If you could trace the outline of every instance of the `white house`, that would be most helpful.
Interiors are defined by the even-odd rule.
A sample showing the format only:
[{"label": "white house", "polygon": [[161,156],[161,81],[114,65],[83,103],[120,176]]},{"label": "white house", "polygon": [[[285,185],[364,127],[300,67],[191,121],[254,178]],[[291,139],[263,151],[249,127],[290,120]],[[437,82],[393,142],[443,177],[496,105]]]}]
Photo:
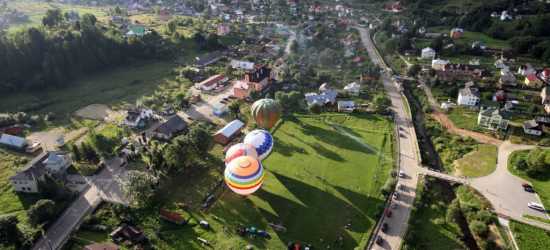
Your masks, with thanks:
[{"label": "white house", "polygon": [[145,126],[147,119],[152,118],[153,116],[153,112],[152,110],[141,107],[126,106],[124,109],[125,109],[127,115],[126,116],[123,120],[123,124],[124,124],[131,127],[141,127]]},{"label": "white house", "polygon": [[430,47],[425,47],[427,48],[422,49],[421,56],[422,59],[432,59],[434,58],[436,53],[435,50],[431,49]]},{"label": "white house", "polygon": [[232,60],[230,64],[231,64],[232,68],[239,70],[244,70],[242,71],[250,70],[254,69],[254,64],[253,62],[249,62],[236,60]]},{"label": "white house", "polygon": [[518,74],[520,74],[524,76],[526,76],[531,75],[536,73],[535,69],[528,63],[520,66],[518,70]]},{"label": "white house", "polygon": [[464,106],[477,106],[479,103],[480,99],[481,99],[478,91],[474,88],[465,87],[465,88],[460,90],[459,93],[457,101],[459,105]]},{"label": "white house", "polygon": [[537,123],[535,119],[527,121],[524,124],[524,132],[527,134],[539,136],[542,135],[543,130],[542,128],[542,124]]},{"label": "white house", "polygon": [[355,105],[354,101],[338,101],[338,112],[351,113],[352,113],[355,106]]},{"label": "white house", "polygon": [[348,91],[346,92],[351,96],[359,96],[361,88],[361,86],[355,82],[353,82],[344,87],[344,91]]},{"label": "white house", "polygon": [[435,60],[432,60],[432,68],[436,70],[443,70],[445,69],[445,65],[449,64],[450,62],[446,60],[436,59],[438,60],[433,59]]},{"label": "white house", "polygon": [[33,193],[38,193],[37,180],[42,179],[46,173],[47,174],[58,179],[64,179],[67,175],[66,170],[70,167],[72,163],[68,152],[60,151],[54,151],[52,152],[44,152],[40,154],[9,178],[10,181],[16,192]]}]

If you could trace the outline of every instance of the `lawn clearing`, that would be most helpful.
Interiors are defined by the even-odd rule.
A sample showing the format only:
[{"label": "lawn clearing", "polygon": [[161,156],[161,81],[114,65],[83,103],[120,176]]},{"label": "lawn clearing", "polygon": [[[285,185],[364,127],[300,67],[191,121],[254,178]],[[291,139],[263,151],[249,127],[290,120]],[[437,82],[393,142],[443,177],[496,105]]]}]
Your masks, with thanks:
[{"label": "lawn clearing", "polygon": [[[418,193],[409,219],[408,235],[412,230],[415,236],[409,241],[405,240],[404,244],[410,245],[410,249],[440,250],[441,249],[464,249],[465,247],[459,239],[463,236],[457,223],[449,223],[445,221],[447,204],[444,194],[439,182],[431,180],[428,187],[420,181],[417,185],[417,191],[422,188],[427,189],[423,199]],[[439,209],[433,210],[431,207],[436,207]],[[442,222],[444,224],[438,224]]]},{"label": "lawn clearing", "polygon": [[541,218],[534,216],[526,214],[522,214],[522,217],[534,220],[548,224],[550,224],[550,219],[542,218]]},{"label": "lawn clearing", "polygon": [[492,145],[478,144],[477,150],[471,152],[465,155],[461,158],[455,161],[455,168],[460,171],[461,175],[468,177],[475,177],[484,176],[490,173],[495,169],[496,163],[497,151],[497,147]]},{"label": "lawn clearing", "polygon": [[[223,164],[219,159],[223,157],[221,145],[212,143],[205,167],[192,167],[175,176],[163,177],[151,208],[130,211],[133,223],[144,232],[154,247],[161,249],[204,249],[203,245],[195,239],[199,237],[209,240],[213,249],[244,249],[246,245],[252,245],[256,249],[282,249],[289,241],[311,243],[320,249],[339,247],[332,242],[341,234],[344,238],[344,249],[364,248],[377,218],[377,205],[383,205],[384,200],[380,196],[380,189],[389,176],[388,170],[392,169],[390,124],[385,116],[364,114],[334,114],[312,116],[284,117],[285,121],[273,135],[275,143],[273,151],[262,163],[266,169],[265,181],[260,189],[247,200],[224,187],[216,187],[212,193],[217,198],[212,208],[200,209],[201,200],[211,188],[222,176]],[[178,213],[191,220],[188,225],[178,226],[161,220],[159,214],[163,209]],[[272,238],[257,237],[252,239],[250,232],[240,237],[235,231],[238,224],[244,227],[254,227],[268,232]],[[176,206],[177,201],[188,203],[190,207],[188,211],[183,211]],[[286,232],[276,231],[267,224],[271,222],[286,228]],[[211,229],[204,229],[197,225],[202,219],[211,223]],[[353,225],[346,229],[348,217]],[[157,228],[161,230],[160,236],[152,231]],[[223,232],[223,225],[230,231]],[[321,245],[318,239],[325,239]]]},{"label": "lawn clearing", "polygon": [[457,127],[463,129],[475,132],[483,133],[488,131],[477,124],[479,112],[470,110],[470,108],[468,107],[455,106],[446,114],[453,122]]},{"label": "lawn clearing", "polygon": [[520,249],[550,249],[550,231],[545,230],[537,227],[526,224],[512,220],[510,220],[509,224],[512,232],[515,238],[516,243]]},{"label": "lawn clearing", "polygon": [[533,176],[528,175],[525,171],[520,171],[514,168],[514,164],[516,163],[517,157],[524,157],[528,154],[530,150],[524,150],[520,151],[516,151],[511,154],[508,161],[508,171],[513,174],[531,183],[536,191],[538,196],[545,208],[550,208],[550,173],[539,173]]},{"label": "lawn clearing", "polygon": [[136,100],[141,96],[151,94],[157,91],[173,89],[179,89],[181,86],[173,81],[175,75],[174,64],[169,62],[153,61],[137,61],[126,66],[117,67],[97,74],[84,75],[70,82],[66,87],[59,89],[36,92],[21,93],[22,92],[1,96],[0,110],[15,113],[22,104],[21,100],[31,103],[54,98],[56,102],[40,109],[29,113],[32,114],[46,114],[52,111],[56,117],[65,117],[81,107],[96,103],[100,103],[107,104],[112,109],[121,109],[125,104],[134,105]]},{"label": "lawn clearing", "polygon": [[536,145],[542,140],[545,139],[549,139],[550,137],[549,137],[547,132],[548,128],[545,126],[543,126],[543,130],[545,130],[545,134],[544,132],[543,135],[539,136],[531,135],[525,133],[523,127],[519,127],[514,126],[513,128],[513,132],[510,136],[510,142],[514,144]]}]

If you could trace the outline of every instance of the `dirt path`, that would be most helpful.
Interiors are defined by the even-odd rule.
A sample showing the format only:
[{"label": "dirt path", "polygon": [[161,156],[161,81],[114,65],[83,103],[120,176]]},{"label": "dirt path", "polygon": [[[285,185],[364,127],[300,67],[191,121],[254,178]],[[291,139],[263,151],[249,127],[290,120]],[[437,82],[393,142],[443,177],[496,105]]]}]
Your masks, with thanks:
[{"label": "dirt path", "polygon": [[44,150],[55,150],[55,140],[59,138],[62,134],[65,129],[65,128],[60,126],[50,130],[43,132],[37,132],[33,133],[25,138],[33,142],[38,142],[42,143]]}]

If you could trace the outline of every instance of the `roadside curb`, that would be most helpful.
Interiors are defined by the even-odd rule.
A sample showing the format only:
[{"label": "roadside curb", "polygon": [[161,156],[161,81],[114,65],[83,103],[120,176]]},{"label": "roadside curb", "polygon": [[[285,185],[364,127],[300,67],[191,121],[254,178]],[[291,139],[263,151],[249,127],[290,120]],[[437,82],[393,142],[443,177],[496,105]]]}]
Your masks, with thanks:
[{"label": "roadside curb", "polygon": [[536,220],[529,218],[523,216],[523,213],[521,217],[523,218],[523,219],[535,222],[546,225],[549,225],[550,227],[550,223],[548,223]]}]

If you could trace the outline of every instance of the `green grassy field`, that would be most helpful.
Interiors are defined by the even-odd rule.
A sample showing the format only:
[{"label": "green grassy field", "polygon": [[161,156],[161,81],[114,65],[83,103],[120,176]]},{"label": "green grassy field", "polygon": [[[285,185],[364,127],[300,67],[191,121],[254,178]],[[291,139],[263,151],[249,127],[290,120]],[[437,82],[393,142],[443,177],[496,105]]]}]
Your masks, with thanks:
[{"label": "green grassy field", "polygon": [[528,218],[534,220],[542,222],[548,224],[550,224],[550,219],[545,218],[541,218],[534,216],[526,214],[522,214],[522,217]]},{"label": "green grassy field", "polygon": [[8,179],[11,176],[29,160],[0,151],[0,216],[7,215],[16,215],[19,220],[19,226],[21,229],[26,228],[30,234],[34,233],[37,230],[28,225],[26,221],[27,220],[26,211],[27,209],[39,200],[38,194],[16,194]]},{"label": "green grassy field", "polygon": [[[210,241],[212,249],[243,249],[247,245],[251,245],[256,249],[282,249],[289,241],[311,243],[322,249],[329,245],[333,248],[338,246],[331,243],[341,234],[344,238],[344,249],[353,249],[358,246],[364,247],[375,223],[376,205],[384,203],[379,191],[388,177],[391,169],[389,123],[384,116],[360,114],[345,115],[337,114],[326,114],[316,118],[312,116],[286,117],[284,123],[274,134],[275,143],[273,153],[262,162],[267,171],[263,187],[246,200],[226,188],[216,188],[213,192],[217,199],[212,208],[199,209],[200,200],[221,177],[223,166],[219,159],[223,157],[220,144],[211,144],[208,168],[192,168],[175,177],[163,180],[152,208],[130,211],[133,220],[155,246],[162,249],[203,249],[202,245],[195,238],[200,237]],[[158,214],[165,209],[179,213],[190,219],[189,225],[179,226],[162,221]],[[253,226],[270,234],[271,238],[255,237],[248,233],[243,237],[235,233],[237,223],[245,227]],[[189,211],[185,212],[174,206],[178,202],[185,202],[191,205]],[[270,222],[285,227],[287,232],[277,231],[268,226]],[[211,223],[211,229],[204,229],[197,225],[201,219]],[[348,218],[353,222],[350,228],[344,229]],[[153,233],[154,228],[162,229],[160,235]],[[229,231],[223,232],[222,226],[228,227]],[[319,244],[320,239],[324,239],[324,244]],[[210,216],[217,216],[217,221]],[[158,198],[162,193],[163,199]]]},{"label": "green grassy field", "polygon": [[457,170],[459,170],[461,174],[467,177],[477,177],[486,175],[490,173],[495,169],[496,163],[497,150],[496,146],[480,144],[478,144],[478,150],[469,153],[460,159],[456,161]]},{"label": "green grassy field", "polygon": [[[516,144],[537,145],[541,140],[550,138],[547,133],[543,133],[543,135],[539,136],[525,134],[523,127],[517,126],[515,126],[514,129],[513,133],[510,135],[510,139],[511,143]],[[543,131],[547,129],[547,127],[543,127]]]},{"label": "green grassy field", "polygon": [[546,208],[550,208],[550,173],[542,174],[538,174],[534,176],[527,175],[525,171],[519,171],[514,168],[514,165],[518,157],[522,157],[526,156],[529,152],[529,150],[525,150],[521,151],[516,151],[511,154],[508,161],[508,168],[509,172],[531,183],[534,187],[536,191],[538,196]]},{"label": "green grassy field", "polygon": [[534,226],[529,225],[519,222],[511,220],[509,223],[511,231],[515,237],[515,241],[520,249],[550,249],[550,231],[545,230]]},{"label": "green grassy field", "polygon": [[453,122],[459,128],[476,132],[484,132],[487,130],[482,127],[477,125],[478,115],[478,111],[473,111],[466,107],[455,106],[451,110],[447,115]]},{"label": "green grassy field", "polygon": [[[120,109],[126,104],[133,105],[139,97],[159,91],[171,89],[179,89],[181,85],[173,81],[175,75],[174,64],[167,62],[153,61],[147,62],[143,61],[139,61],[127,66],[117,67],[99,74],[88,75],[84,75],[72,81],[64,89],[49,90],[38,92],[18,93],[7,95],[0,95],[2,102],[0,102],[0,111],[17,112],[19,106],[23,104],[21,100],[29,103],[52,99],[57,101],[40,109],[29,113],[34,114],[46,114],[53,111],[57,117],[64,117],[84,106],[95,103],[101,103],[109,105],[112,109]],[[139,83],[131,83],[136,79]]]},{"label": "green grassy field", "polygon": [[[441,187],[437,181],[431,181],[424,202],[418,193],[409,219],[409,230],[414,230],[416,236],[411,240],[406,240],[405,244],[409,245],[410,249],[440,250],[441,249],[463,249],[464,245],[457,239],[463,237],[458,224],[445,222],[447,203]],[[416,190],[423,184],[419,182]],[[435,223],[442,220],[443,224]],[[433,210],[432,207],[437,207],[437,210]]]}]

